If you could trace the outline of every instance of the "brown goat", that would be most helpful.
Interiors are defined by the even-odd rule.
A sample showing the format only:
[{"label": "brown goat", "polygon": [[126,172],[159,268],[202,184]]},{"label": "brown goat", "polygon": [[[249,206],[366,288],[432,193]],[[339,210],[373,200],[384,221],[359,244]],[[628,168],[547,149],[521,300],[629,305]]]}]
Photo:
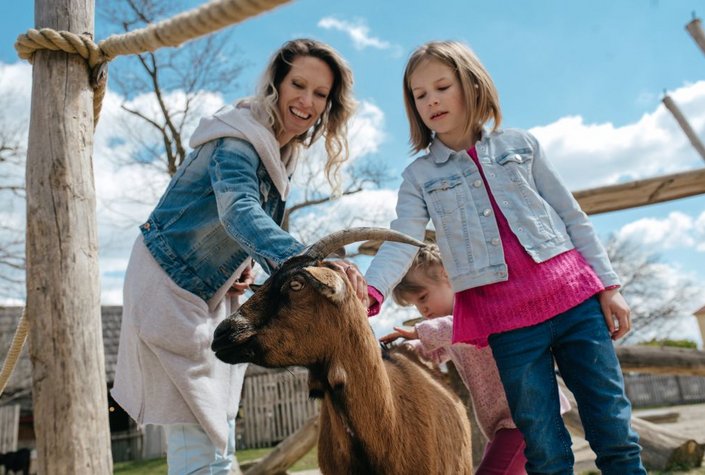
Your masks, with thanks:
[{"label": "brown goat", "polygon": [[295,258],[289,261],[246,302],[216,329],[213,345],[217,357],[228,363],[252,362],[267,367],[306,366],[322,392],[318,457],[320,469],[327,474],[472,474],[470,426],[463,405],[457,397],[418,362],[414,355],[404,350],[381,350],[368,322],[366,309],[356,297],[346,275],[324,262],[311,263],[305,259]]}]

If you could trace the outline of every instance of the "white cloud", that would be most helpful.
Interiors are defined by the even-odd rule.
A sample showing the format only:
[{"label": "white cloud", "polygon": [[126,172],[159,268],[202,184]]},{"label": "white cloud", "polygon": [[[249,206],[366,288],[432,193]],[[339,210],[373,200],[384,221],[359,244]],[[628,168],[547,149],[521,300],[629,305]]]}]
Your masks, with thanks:
[{"label": "white cloud", "polygon": [[[702,167],[702,161],[668,110],[660,104],[654,112],[645,115],[635,123],[617,127],[610,123],[586,124],[581,116],[568,116],[548,125],[530,129],[540,141],[552,163],[556,166],[570,190],[583,189],[656,176]],[[705,138],[705,80],[675,90],[670,94],[699,136]]]},{"label": "white cloud", "polygon": [[[623,226],[617,234],[620,239],[627,239],[637,241],[650,246],[657,245],[662,249],[672,249],[680,247],[693,248],[701,244],[705,235],[702,224],[705,220],[705,213],[696,219],[681,212],[671,212],[665,219],[649,218],[643,218]],[[700,230],[698,226],[698,220],[700,224]]]},{"label": "white cloud", "polygon": [[348,35],[353,42],[354,48],[361,50],[369,47],[382,50],[387,50],[391,49],[396,52],[399,48],[393,45],[389,42],[370,35],[369,28],[363,20],[358,20],[351,22],[330,17],[324,17],[318,22],[318,26],[325,29],[331,29],[340,31]]}]

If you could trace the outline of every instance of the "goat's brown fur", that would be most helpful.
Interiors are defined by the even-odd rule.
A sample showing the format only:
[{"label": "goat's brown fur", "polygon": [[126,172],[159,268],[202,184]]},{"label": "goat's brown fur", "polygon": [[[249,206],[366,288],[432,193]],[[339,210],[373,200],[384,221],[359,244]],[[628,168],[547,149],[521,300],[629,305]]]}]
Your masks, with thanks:
[{"label": "goat's brown fur", "polygon": [[217,330],[214,344],[218,357],[229,362],[251,361],[269,367],[299,365],[308,367],[319,388],[323,390],[318,454],[320,469],[327,474],[472,474],[470,427],[464,407],[456,396],[416,360],[416,356],[402,350],[382,351],[367,321],[366,309],[355,296],[346,277],[335,269],[320,264],[291,271],[270,280]]}]

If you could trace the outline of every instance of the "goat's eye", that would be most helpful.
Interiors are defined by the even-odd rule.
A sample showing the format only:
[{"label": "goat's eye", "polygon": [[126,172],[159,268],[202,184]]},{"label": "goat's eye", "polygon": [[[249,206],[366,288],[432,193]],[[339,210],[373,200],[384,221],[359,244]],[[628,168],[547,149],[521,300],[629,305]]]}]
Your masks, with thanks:
[{"label": "goat's eye", "polygon": [[292,279],[289,283],[289,288],[294,291],[298,291],[302,289],[304,285],[303,281],[296,279]]}]

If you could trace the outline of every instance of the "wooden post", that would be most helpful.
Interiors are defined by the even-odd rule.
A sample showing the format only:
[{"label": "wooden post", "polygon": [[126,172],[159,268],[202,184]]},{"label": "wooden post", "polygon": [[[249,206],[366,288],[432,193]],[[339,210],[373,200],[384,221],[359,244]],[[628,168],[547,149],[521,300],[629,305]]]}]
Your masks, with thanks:
[{"label": "wooden post", "polygon": [[693,38],[698,46],[699,46],[703,53],[705,53],[705,34],[703,31],[700,19],[695,18],[686,25],[686,29]]},{"label": "wooden post", "polygon": [[670,111],[693,146],[703,159],[705,161],[705,147],[701,141],[671,97],[667,95],[665,95],[662,101],[666,108]]},{"label": "wooden post", "polygon": [[[38,473],[51,475],[88,474],[112,474],[112,465],[100,307],[100,292],[94,179],[92,170],[93,126],[92,92],[86,62],[78,55],[42,50],[34,55],[31,115],[26,173],[27,215],[27,314],[31,327],[29,335],[33,382],[34,424],[38,456]],[[35,0],[35,28],[49,28],[81,33],[94,31],[94,0]]]},{"label": "wooden post", "polygon": [[705,306],[695,312],[694,316],[696,317],[700,331],[701,341],[703,350],[705,351]]}]

